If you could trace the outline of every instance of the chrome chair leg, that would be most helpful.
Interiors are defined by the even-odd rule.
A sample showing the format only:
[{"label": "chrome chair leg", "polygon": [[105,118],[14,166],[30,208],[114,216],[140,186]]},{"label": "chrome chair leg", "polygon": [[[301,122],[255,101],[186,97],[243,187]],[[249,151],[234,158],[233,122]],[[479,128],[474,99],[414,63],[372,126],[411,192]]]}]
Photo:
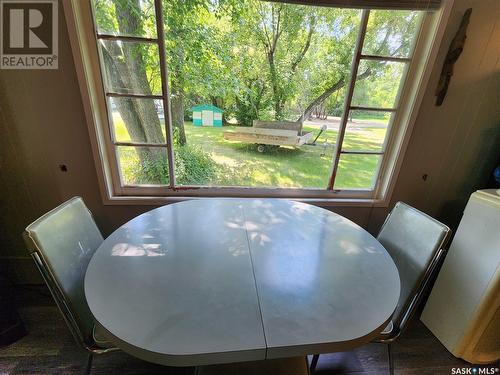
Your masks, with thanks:
[{"label": "chrome chair leg", "polygon": [[389,374],[392,375],[394,374],[394,371],[393,356],[391,343],[388,343],[387,346],[388,355],[389,369]]},{"label": "chrome chair leg", "polygon": [[89,353],[88,355],[86,367],[85,371],[85,375],[90,375],[93,359],[93,353]]},{"label": "chrome chair leg", "polygon": [[317,366],[317,365],[319,358],[319,354],[315,354],[314,356],[313,354],[313,360],[312,358],[311,364],[309,369],[309,373],[312,374],[314,373]]}]

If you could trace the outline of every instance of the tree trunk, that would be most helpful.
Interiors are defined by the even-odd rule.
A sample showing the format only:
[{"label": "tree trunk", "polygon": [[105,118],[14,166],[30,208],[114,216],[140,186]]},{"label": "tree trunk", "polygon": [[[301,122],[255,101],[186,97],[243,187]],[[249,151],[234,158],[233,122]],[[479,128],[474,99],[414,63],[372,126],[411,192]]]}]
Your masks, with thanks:
[{"label": "tree trunk", "polygon": [[342,78],[333,85],[325,90],[322,94],[315,98],[306,108],[302,114],[296,122],[303,122],[308,119],[313,112],[315,108],[321,104],[332,94],[336,91],[342,88],[345,84],[345,80]]},{"label": "tree trunk", "polygon": [[[122,97],[113,100],[126,128],[132,142],[143,143],[164,143],[165,139],[153,100]],[[103,57],[106,62],[107,70],[107,77],[122,87],[127,87],[122,77],[125,73],[123,67],[116,63],[108,50],[103,49]],[[165,154],[160,148],[154,147],[137,147],[136,151],[142,166],[157,160],[163,163]]]},{"label": "tree trunk", "polygon": [[[134,93],[152,95],[146,71],[146,63],[138,46],[127,43],[120,44],[109,41],[103,49],[103,57],[106,62],[108,80],[112,81],[115,86],[129,89]],[[154,101],[150,99],[119,98],[114,101],[131,139],[132,142],[159,143],[164,143],[165,139]],[[139,0],[113,0],[115,7],[120,33],[124,35],[134,35],[141,27],[140,20],[137,15],[140,9]],[[153,147],[136,149],[142,165],[156,161],[164,162],[165,152],[159,148]]]},{"label": "tree trunk", "polygon": [[268,51],[268,58],[270,73],[270,78],[272,91],[273,105],[275,113],[275,120],[282,120],[284,116],[283,115],[283,110],[281,90],[280,86],[278,82],[278,76],[274,60],[274,53]]},{"label": "tree trunk", "polygon": [[187,142],[184,125],[184,94],[182,89],[177,89],[172,92],[171,99],[171,105],[172,121],[173,129],[176,133],[176,140],[180,146],[184,146]]},{"label": "tree trunk", "polygon": [[[345,80],[346,79],[342,78],[334,84],[328,88],[321,94],[312,101],[306,108],[302,114],[296,122],[302,122],[309,118],[309,117],[316,107],[320,105],[331,95],[345,86]],[[356,77],[356,82],[366,78],[371,75],[371,70],[367,69],[366,71]]]},{"label": "tree trunk", "polygon": [[[185,84],[185,67],[188,63],[186,57],[184,42],[186,30],[189,26],[185,26],[182,17],[178,22],[174,22],[170,25],[165,38],[174,42],[174,43],[167,52],[170,57],[169,68],[170,90],[170,100],[172,120],[172,126],[174,133],[175,141],[178,145],[183,146],[187,144],[187,140],[184,123],[185,107],[185,94],[184,90]],[[175,1],[170,3],[172,7],[179,7],[184,1]]]},{"label": "tree trunk", "polygon": [[[280,6],[271,8],[271,32],[269,36],[266,26],[264,26],[264,32],[266,36],[264,39],[264,44],[267,50],[267,55],[272,92],[272,98],[275,115],[275,120],[283,120],[285,116],[284,111],[285,105],[289,95],[286,82],[280,81],[279,73],[277,70],[275,60],[275,54],[278,47],[278,42],[283,31],[282,24],[282,15],[283,3]],[[309,21],[309,28],[307,37],[303,47],[287,69],[287,73],[291,76],[295,75],[296,70],[308,51],[311,45],[312,37],[315,31],[316,21],[316,17],[310,16]],[[262,21],[264,25],[267,24],[264,18]]]}]

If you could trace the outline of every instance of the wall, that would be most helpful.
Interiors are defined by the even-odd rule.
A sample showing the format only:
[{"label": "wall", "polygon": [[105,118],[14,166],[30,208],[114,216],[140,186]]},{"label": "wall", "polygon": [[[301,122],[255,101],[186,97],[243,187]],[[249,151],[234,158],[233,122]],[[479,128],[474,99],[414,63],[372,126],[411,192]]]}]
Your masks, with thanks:
[{"label": "wall", "polygon": [[[500,2],[496,0],[457,0],[420,110],[391,201],[402,200],[454,226],[458,221],[469,194],[484,185],[500,153]],[[61,4],[61,14],[59,26],[59,69],[52,71],[0,71],[0,182],[1,186],[0,207],[0,264],[8,264],[11,277],[20,282],[39,282],[38,275],[25,251],[20,235],[25,226],[42,214],[74,195],[82,196],[94,214],[105,235],[121,224],[152,207],[132,206],[104,206],[101,201],[93,158]],[[473,8],[465,49],[456,66],[447,97],[441,107],[434,107],[434,91],[448,46],[457,29],[464,11],[468,6]],[[351,219],[375,234],[390,208],[366,208],[338,207],[333,210]],[[60,164],[67,165],[67,173],[60,170]],[[425,180],[421,177],[425,174],[429,177]]]},{"label": "wall", "polygon": [[[423,210],[439,217],[453,226],[457,223],[470,193],[483,186],[500,155],[500,2],[488,0],[457,0],[455,4],[445,39],[440,49],[440,57],[432,75],[418,118],[404,162],[404,170],[399,178],[397,192],[393,198],[410,201]],[[454,72],[445,101],[441,107],[434,106],[434,93],[444,56],[457,29],[464,11],[469,7],[473,9],[464,50],[454,68]],[[420,178],[424,173],[429,175],[427,182],[423,182]]]}]

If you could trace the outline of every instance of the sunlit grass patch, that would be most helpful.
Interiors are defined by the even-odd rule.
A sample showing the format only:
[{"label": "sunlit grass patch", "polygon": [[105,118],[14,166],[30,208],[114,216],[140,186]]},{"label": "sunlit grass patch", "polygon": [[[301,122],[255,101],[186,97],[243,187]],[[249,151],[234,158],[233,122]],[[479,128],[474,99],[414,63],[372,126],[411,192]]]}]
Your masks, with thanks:
[{"label": "sunlit grass patch", "polygon": [[[222,137],[225,131],[238,129],[236,126],[212,127],[198,127],[187,121],[185,127],[188,146],[202,151],[210,156],[217,173],[207,175],[200,172],[201,181],[191,178],[184,178],[181,184],[238,186],[300,188],[326,188],[331,171],[335,144],[338,131],[330,129],[322,133],[315,146],[305,145],[299,148],[281,147],[260,154],[254,144],[227,141]],[[379,157],[372,155],[348,155],[341,157],[335,188],[371,188],[379,163]],[[348,134],[344,140],[344,149],[377,150],[383,145],[386,129],[378,125],[373,127],[367,126]],[[132,166],[137,164],[137,156],[132,149],[120,154],[125,180],[130,181],[136,180]],[[125,140],[128,134],[121,118],[115,114],[114,121],[116,135]],[[319,127],[311,126],[304,126],[304,131],[313,131],[313,139],[319,132]]]}]

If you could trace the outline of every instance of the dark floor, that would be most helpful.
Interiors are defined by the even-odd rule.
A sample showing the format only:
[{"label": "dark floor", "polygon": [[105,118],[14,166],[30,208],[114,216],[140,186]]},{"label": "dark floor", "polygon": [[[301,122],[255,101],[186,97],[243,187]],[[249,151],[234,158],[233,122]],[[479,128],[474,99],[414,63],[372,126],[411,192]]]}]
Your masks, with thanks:
[{"label": "dark floor", "polygon": [[[37,288],[19,288],[17,295],[19,310],[29,334],[18,342],[7,347],[0,348],[0,375],[15,374],[83,374],[87,354],[75,344],[62,318],[45,290]],[[415,320],[393,346],[395,374],[450,374],[453,367],[471,367],[466,363],[453,357],[425,327],[420,321]],[[316,375],[335,374],[388,374],[386,346],[379,344],[371,344],[352,352],[340,353],[321,356],[317,369]],[[200,373],[204,375],[247,375],[281,374],[285,375],[306,374],[305,362],[303,358],[203,367]],[[146,363],[121,352],[116,352],[95,357],[91,374],[179,374],[187,372]]]}]

